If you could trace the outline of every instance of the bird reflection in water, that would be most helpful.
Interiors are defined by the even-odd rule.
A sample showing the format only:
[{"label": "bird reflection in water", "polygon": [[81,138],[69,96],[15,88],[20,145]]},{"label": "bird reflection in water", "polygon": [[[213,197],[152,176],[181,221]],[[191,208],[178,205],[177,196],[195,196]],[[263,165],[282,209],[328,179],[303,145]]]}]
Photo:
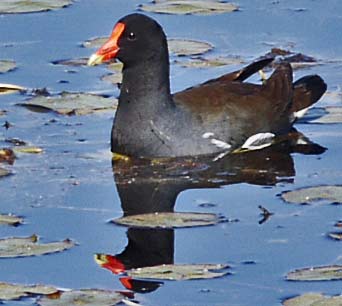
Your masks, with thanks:
[{"label": "bird reflection in water", "polygon": [[[213,163],[213,156],[170,159],[148,160],[141,159],[113,160],[113,171],[115,183],[118,191],[124,216],[160,212],[173,212],[177,197],[183,190],[205,188],[218,188],[225,185],[244,183],[267,186],[272,186],[281,182],[292,183],[295,172],[294,162],[291,153],[295,153],[315,155],[322,154],[326,149],[310,141],[297,131],[293,131],[284,139],[274,146],[259,150],[227,155]],[[147,228],[127,227],[128,244],[121,253],[115,255],[101,254],[96,254],[96,260],[98,264],[116,274],[123,275],[120,280],[126,289],[139,293],[155,291],[163,282],[134,279],[124,275],[124,272],[134,268],[146,267],[174,263],[174,250],[175,230],[168,228]]]}]

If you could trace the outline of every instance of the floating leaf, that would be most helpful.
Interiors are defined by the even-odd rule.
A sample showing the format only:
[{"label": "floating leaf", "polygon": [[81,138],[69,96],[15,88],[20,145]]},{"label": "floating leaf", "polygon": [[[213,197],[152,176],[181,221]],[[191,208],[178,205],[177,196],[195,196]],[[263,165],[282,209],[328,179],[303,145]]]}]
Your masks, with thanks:
[{"label": "floating leaf", "polygon": [[296,190],[282,193],[282,198],[287,202],[297,204],[310,204],[310,203],[323,200],[335,203],[342,203],[342,186],[318,186],[316,187],[310,187]]},{"label": "floating leaf", "polygon": [[38,147],[32,146],[22,146],[20,147],[15,147],[14,150],[17,153],[36,154],[39,154],[43,152],[43,149]]},{"label": "floating leaf", "polygon": [[292,298],[285,300],[282,304],[285,306],[341,306],[342,304],[342,296],[325,296],[319,293],[306,293],[302,295]]},{"label": "floating leaf", "polygon": [[102,77],[101,78],[102,81],[104,81],[114,84],[118,84],[122,82],[122,74],[120,73],[110,73],[112,74],[108,74]]},{"label": "floating leaf", "polygon": [[299,269],[289,273],[288,274],[286,278],[287,280],[296,281],[317,281],[338,280],[342,280],[342,266],[340,265],[335,265],[331,266],[326,266],[309,268]]},{"label": "floating leaf", "polygon": [[108,39],[108,37],[96,37],[91,39],[90,39],[86,41],[82,44],[83,47],[88,48],[93,48],[97,49],[101,47]]},{"label": "floating leaf", "polygon": [[64,92],[60,95],[56,96],[37,96],[20,105],[31,108],[35,108],[48,110],[52,110],[60,114],[69,115],[74,114],[79,115],[83,115],[99,111],[110,109],[114,109],[117,102],[114,98],[105,98],[101,96],[92,94],[82,93],[70,93]]},{"label": "floating leaf", "polygon": [[9,171],[5,169],[0,167],[0,178],[5,177],[11,174],[11,172],[9,172]]},{"label": "floating leaf", "polygon": [[23,219],[20,217],[19,217],[12,215],[8,215],[0,214],[0,224],[11,225],[15,226],[20,224],[23,223]]},{"label": "floating leaf", "polygon": [[61,293],[58,297],[54,296],[51,298],[47,297],[43,297],[38,300],[38,305],[45,306],[66,306],[79,305],[102,306],[110,306],[118,304],[124,299],[124,295],[118,292],[101,290],[91,289],[82,289],[80,290],[66,291]]},{"label": "floating leaf", "polygon": [[25,91],[26,89],[20,86],[15,85],[11,84],[1,84],[0,82],[0,95],[5,94],[9,94],[20,91]]},{"label": "floating leaf", "polygon": [[187,213],[165,212],[158,213],[151,213],[134,215],[128,216],[113,220],[114,223],[127,226],[139,227],[156,228],[175,228],[190,227],[201,226],[214,225],[221,222],[228,221],[223,217],[215,214],[207,213]]},{"label": "floating leaf", "polygon": [[228,65],[235,65],[245,63],[242,59],[237,57],[227,58],[222,57],[218,58],[205,58],[199,57],[197,58],[193,58],[189,60],[185,61],[175,61],[175,63],[183,67],[188,68],[201,68],[216,67]]},{"label": "floating leaf", "polygon": [[[16,67],[16,63],[14,61],[10,60],[0,60],[0,73],[4,73],[14,70]],[[0,2],[0,6],[1,8],[1,4]]]},{"label": "floating leaf", "polygon": [[192,40],[186,39],[169,39],[168,41],[168,45],[169,51],[175,55],[181,56],[196,55],[202,54],[207,52],[213,49],[213,46],[209,43],[201,41]]},{"label": "floating leaf", "polygon": [[68,5],[72,4],[73,0],[24,0],[26,1],[20,0],[1,0],[0,5],[0,13],[27,13],[44,11],[53,10],[68,6]]},{"label": "floating leaf", "polygon": [[221,277],[228,274],[228,271],[220,272],[219,271],[229,268],[229,265],[217,264],[198,264],[180,265],[166,264],[156,266],[139,268],[128,271],[128,276],[135,278],[153,279],[170,280],[180,280],[203,279],[209,279],[214,278]]},{"label": "floating leaf", "polygon": [[200,15],[216,14],[233,12],[238,10],[238,6],[234,4],[225,2],[215,1],[189,0],[172,0],[168,1],[158,2],[155,1],[149,4],[144,4],[139,6],[139,9],[143,11],[150,12],[168,14],[202,14]]},{"label": "floating leaf", "polygon": [[335,240],[337,240],[341,241],[342,239],[342,232],[332,232],[328,234],[329,237]]},{"label": "floating leaf", "polygon": [[61,242],[57,242],[42,244],[38,244],[38,237],[35,235],[23,238],[12,237],[14,238],[0,239],[0,258],[21,257],[31,256],[35,256],[52,253],[59,252],[72,248],[76,244],[68,239]]},{"label": "floating leaf", "polygon": [[324,108],[323,107],[324,112],[325,113],[321,116],[315,119],[309,121],[309,122],[314,123],[330,124],[335,123],[342,123],[342,107],[335,107],[331,106],[330,108],[329,106]]},{"label": "floating leaf", "polygon": [[66,59],[54,61],[53,60],[52,64],[57,65],[76,66],[74,67],[81,66],[87,66],[88,58],[78,58],[76,59]]},{"label": "floating leaf", "polygon": [[0,300],[11,300],[18,299],[22,297],[26,297],[32,295],[42,295],[40,294],[46,295],[55,293],[59,290],[57,289],[49,286],[37,285],[30,286],[0,282]]}]

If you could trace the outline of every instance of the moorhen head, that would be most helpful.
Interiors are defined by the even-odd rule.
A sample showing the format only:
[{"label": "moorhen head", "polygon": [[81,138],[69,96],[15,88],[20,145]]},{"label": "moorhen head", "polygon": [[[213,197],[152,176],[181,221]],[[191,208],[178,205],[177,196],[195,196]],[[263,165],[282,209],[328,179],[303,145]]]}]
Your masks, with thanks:
[{"label": "moorhen head", "polygon": [[318,101],[327,88],[325,82],[317,75],[306,76],[293,83],[291,66],[284,62],[279,64],[269,79],[261,85],[242,82],[247,78],[269,64],[274,58],[268,58],[257,61],[241,69],[174,94],[170,94],[169,71],[169,58],[166,37],[162,28],[154,19],[141,14],[132,14],[122,18],[115,26],[109,40],[94,54],[90,58],[88,64],[95,65],[116,58],[123,63],[123,77],[118,106],[113,125],[111,139],[112,152],[138,157],[163,157],[190,156],[206,154],[226,154],[240,148],[257,149],[270,145],[276,136],[290,131],[298,113]]}]

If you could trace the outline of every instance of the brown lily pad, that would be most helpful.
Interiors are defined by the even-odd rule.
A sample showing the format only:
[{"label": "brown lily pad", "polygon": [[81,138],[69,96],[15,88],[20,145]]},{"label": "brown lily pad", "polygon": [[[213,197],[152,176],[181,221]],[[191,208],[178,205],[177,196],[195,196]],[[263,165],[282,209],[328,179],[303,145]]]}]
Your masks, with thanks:
[{"label": "brown lily pad", "polygon": [[83,93],[70,93],[64,92],[57,96],[37,96],[19,105],[27,107],[31,109],[41,109],[49,111],[54,111],[60,114],[65,115],[84,115],[96,112],[107,110],[111,110],[116,109],[117,100],[113,98],[106,98],[98,95]]},{"label": "brown lily pad", "polygon": [[16,226],[23,223],[23,218],[14,215],[10,215],[0,214],[0,225],[9,225]]},{"label": "brown lily pad", "polygon": [[72,248],[76,244],[69,239],[59,242],[55,242],[42,244],[38,243],[38,237],[35,235],[31,235],[33,236],[21,238],[15,237],[3,239],[0,240],[0,258],[7,258],[20,257],[35,256],[59,252]]},{"label": "brown lily pad", "polygon": [[38,300],[38,305],[43,306],[65,306],[80,305],[87,306],[85,305],[94,306],[112,306],[121,303],[124,298],[124,295],[118,292],[112,291],[93,289],[83,289],[79,290],[76,290],[61,292],[61,294],[57,296],[51,296],[53,297],[45,296]]},{"label": "brown lily pad", "polygon": [[212,0],[211,1],[193,0],[170,0],[168,1],[155,1],[151,3],[139,5],[139,9],[146,12],[150,12],[166,14],[190,14],[209,15],[214,14],[229,13],[235,11],[239,9],[237,5],[231,3]]},{"label": "brown lily pad", "polygon": [[111,221],[116,224],[123,225],[133,227],[156,228],[177,228],[192,227],[214,225],[228,220],[219,215],[208,213],[187,213],[165,212],[161,212],[159,213],[152,213],[133,215],[119,218]]},{"label": "brown lily pad", "polygon": [[[14,70],[16,68],[16,64],[15,61],[9,60],[0,60],[0,73],[4,73]],[[1,8],[1,4],[0,2],[0,6]]]},{"label": "brown lily pad", "polygon": [[294,271],[287,274],[286,279],[292,281],[323,281],[338,280],[342,280],[342,266],[340,265],[333,265],[331,266],[326,266],[309,268],[299,269]]},{"label": "brown lily pad", "polygon": [[128,273],[129,276],[135,278],[151,279],[170,280],[177,280],[206,279],[210,279],[225,276],[229,272],[221,270],[224,270],[230,267],[228,265],[218,264],[186,264],[182,265],[170,264],[164,264],[166,265],[161,265],[149,267],[144,267],[130,270]]},{"label": "brown lily pad", "polygon": [[16,0],[1,0],[0,5],[0,13],[25,13],[38,12],[59,9],[71,5],[73,2],[73,0]]},{"label": "brown lily pad", "polygon": [[333,186],[324,186],[310,187],[296,190],[292,191],[284,192],[281,196],[286,202],[296,204],[310,204],[319,201],[334,203],[342,203],[342,186],[337,186],[331,185]]},{"label": "brown lily pad", "polygon": [[0,300],[13,300],[18,299],[24,297],[28,297],[34,295],[46,295],[55,293],[59,290],[53,287],[41,285],[32,285],[30,286],[26,285],[12,284],[8,283],[0,282]]},{"label": "brown lily pad", "polygon": [[342,304],[342,296],[329,296],[323,295],[320,293],[305,293],[305,294],[298,296],[285,300],[282,304],[285,306],[341,306]]}]

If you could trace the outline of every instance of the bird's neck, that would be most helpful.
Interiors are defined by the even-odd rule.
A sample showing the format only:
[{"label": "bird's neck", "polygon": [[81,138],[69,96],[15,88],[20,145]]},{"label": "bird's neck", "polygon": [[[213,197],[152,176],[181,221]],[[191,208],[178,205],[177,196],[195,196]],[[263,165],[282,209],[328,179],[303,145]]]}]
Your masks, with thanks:
[{"label": "bird's neck", "polygon": [[151,111],[169,107],[173,104],[170,92],[169,69],[169,60],[168,55],[159,55],[158,57],[154,57],[130,66],[128,65],[124,65],[123,72],[123,78],[119,102],[119,107],[142,107]]}]

